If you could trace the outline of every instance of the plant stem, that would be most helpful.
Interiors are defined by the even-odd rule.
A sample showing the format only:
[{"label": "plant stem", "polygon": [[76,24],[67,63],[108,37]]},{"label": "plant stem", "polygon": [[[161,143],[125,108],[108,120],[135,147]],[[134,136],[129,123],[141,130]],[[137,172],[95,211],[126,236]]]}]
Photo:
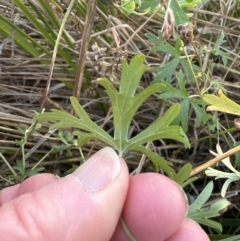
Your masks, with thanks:
[{"label": "plant stem", "polygon": [[98,0],[89,0],[88,3],[86,16],[83,34],[83,36],[79,53],[79,59],[77,72],[74,87],[73,92],[73,96],[75,96],[79,101],[83,78],[84,70],[85,66],[86,54],[89,46],[90,38],[92,30],[96,8],[96,1]]},{"label": "plant stem", "polygon": [[125,223],[123,218],[121,216],[120,221],[122,226],[124,230],[124,231],[128,237],[130,241],[137,241],[132,235],[128,229]]},{"label": "plant stem", "polygon": [[17,176],[16,172],[14,170],[9,163],[2,154],[0,151],[0,156],[9,169],[13,174],[15,176]]},{"label": "plant stem", "polygon": [[225,158],[230,156],[240,151],[240,145],[218,156],[194,169],[193,170],[190,175],[190,177],[195,175],[203,171],[209,167],[212,166],[218,162],[224,159]]}]

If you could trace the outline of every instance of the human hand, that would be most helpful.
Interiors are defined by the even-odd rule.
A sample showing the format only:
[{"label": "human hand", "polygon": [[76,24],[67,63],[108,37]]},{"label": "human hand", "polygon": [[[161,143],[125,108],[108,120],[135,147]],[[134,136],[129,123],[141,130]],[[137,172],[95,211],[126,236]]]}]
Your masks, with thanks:
[{"label": "human hand", "polygon": [[187,240],[196,241],[210,241],[207,236],[197,223],[190,220],[185,220],[186,206],[186,201],[181,191],[175,183],[163,175],[152,173],[136,175],[129,178],[127,166],[123,159],[119,158],[111,148],[104,148],[91,157],[87,162],[82,165],[72,174],[62,178],[49,174],[40,174],[29,178],[22,183],[2,190],[0,194],[0,240],[5,241],[101,241],[129,241],[118,221],[121,215],[128,228],[137,241],[183,241]]}]

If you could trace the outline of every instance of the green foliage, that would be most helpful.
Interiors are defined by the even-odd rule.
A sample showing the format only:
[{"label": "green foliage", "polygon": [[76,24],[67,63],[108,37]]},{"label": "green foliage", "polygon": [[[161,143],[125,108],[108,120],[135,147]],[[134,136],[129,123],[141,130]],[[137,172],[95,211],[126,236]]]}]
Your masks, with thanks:
[{"label": "green foliage", "polygon": [[37,167],[44,159],[44,158],[41,160],[29,170],[26,166],[26,164],[25,145],[27,144],[27,141],[30,134],[34,134],[41,126],[40,124],[37,124],[33,122],[27,129],[22,129],[18,128],[19,134],[20,132],[23,136],[23,137],[20,141],[16,140],[15,143],[20,146],[21,151],[22,155],[22,160],[17,160],[15,165],[12,167],[9,163],[5,158],[3,154],[4,152],[1,148],[0,151],[0,157],[2,160],[6,165],[11,172],[12,173],[11,178],[19,181],[23,181],[25,178],[36,174],[44,170],[44,167]]},{"label": "green foliage", "polygon": [[119,6],[116,4],[114,5],[118,7],[121,13],[125,15],[130,15],[128,14],[134,13],[135,7],[136,9],[136,4],[134,0],[122,0],[121,3],[121,5]]},{"label": "green foliage", "polygon": [[25,178],[35,175],[44,170],[44,167],[37,167],[33,169],[26,170],[25,166],[24,166],[22,161],[18,160],[17,160],[16,164],[13,168],[16,170],[17,170],[18,179],[21,181],[23,181]]},{"label": "green foliage", "polygon": [[142,75],[146,69],[146,67],[143,63],[146,58],[141,54],[137,54],[131,61],[129,65],[126,60],[122,60],[122,71],[119,89],[119,92],[110,81],[103,78],[98,80],[98,83],[105,88],[111,102],[114,122],[114,137],[111,136],[89,118],[87,114],[76,98],[72,97],[70,98],[73,109],[78,117],[77,117],[65,112],[57,110],[53,110],[50,112],[41,114],[36,116],[34,120],[43,121],[59,121],[52,125],[50,129],[69,128],[78,129],[72,133],[78,137],[78,144],[82,145],[91,139],[98,139],[117,150],[121,156],[125,151],[139,151],[144,154],[146,154],[153,163],[157,172],[161,168],[162,168],[169,173],[174,171],[168,168],[169,163],[162,158],[158,158],[152,151],[146,149],[143,145],[148,142],[160,139],[172,139],[183,143],[185,147],[189,147],[189,143],[187,138],[180,126],[174,125],[170,125],[179,113],[180,109],[180,104],[175,104],[170,107],[163,116],[159,118],[143,131],[132,138],[128,140],[128,131],[134,115],[142,103],[151,95],[161,90],[164,86],[161,84],[156,83],[144,89],[143,91],[136,93],[138,85]]},{"label": "green foliage", "polygon": [[223,62],[225,66],[226,66],[228,62],[227,58],[229,57],[230,53],[225,52],[220,49],[221,45],[227,41],[223,39],[225,38],[224,32],[221,31],[217,40],[215,43],[215,45],[212,51],[213,54],[221,56]]},{"label": "green foliage", "polygon": [[171,60],[165,65],[160,67],[156,67],[152,69],[157,72],[157,76],[154,81],[154,83],[156,82],[160,82],[161,80],[166,78],[166,82],[169,83],[171,82],[172,76],[176,69],[180,64],[183,69],[184,69],[184,73],[186,76],[189,82],[196,82],[196,78],[194,74],[193,68],[195,68],[188,59],[184,58],[183,59],[179,49],[184,45],[179,45],[179,44],[174,47],[170,45],[170,44],[163,40],[162,35],[160,31],[158,31],[158,36],[156,36],[152,34],[146,34],[146,36],[149,40],[150,41],[156,45],[156,46],[151,49],[152,52],[160,51],[164,53],[169,54],[172,56]]},{"label": "green foliage", "polygon": [[165,86],[162,90],[163,93],[158,97],[161,99],[169,99],[176,98],[180,100],[181,110],[179,114],[175,120],[175,123],[179,124],[180,122],[184,131],[187,132],[188,128],[188,120],[189,116],[188,115],[190,107],[194,109],[197,119],[197,125],[199,126],[202,124],[206,124],[206,123],[210,117],[210,115],[206,113],[204,109],[202,107],[206,106],[205,102],[198,98],[191,96],[188,92],[185,87],[184,78],[182,71],[180,70],[177,76],[177,81],[178,85],[176,85],[180,88],[176,88],[167,83],[163,81],[160,81],[165,84]]},{"label": "green foliage", "polygon": [[188,218],[190,218],[201,224],[211,227],[220,232],[222,232],[222,228],[221,224],[215,221],[208,219],[210,218],[220,216],[222,212],[226,210],[226,209],[230,204],[230,202],[225,199],[222,199],[215,202],[205,207],[203,207],[206,202],[209,198],[210,197],[213,190],[213,182],[210,182],[199,195],[196,199],[189,207]]},{"label": "green foliage", "polygon": [[[177,38],[175,46],[170,45],[168,42],[164,41],[159,30],[158,36],[151,34],[146,34],[147,38],[156,45],[150,50],[154,52],[159,51],[171,56],[170,60],[163,66],[153,68],[153,70],[157,72],[157,75],[152,83],[162,83],[164,86],[160,95],[159,98],[165,100],[174,98],[180,102],[181,107],[181,111],[174,121],[175,124],[180,124],[186,133],[188,130],[188,122],[189,118],[188,115],[190,108],[194,110],[197,121],[197,127],[206,124],[211,117],[205,110],[206,103],[216,101],[217,96],[205,94],[202,98],[202,93],[206,92],[206,87],[210,88],[217,85],[218,88],[223,88],[214,80],[209,80],[209,76],[202,72],[201,68],[195,65],[191,62],[185,49],[179,38]],[[226,64],[226,57],[229,54],[220,50],[220,46],[224,43],[224,35],[221,33],[211,53],[221,56]],[[197,76],[200,75],[204,83],[204,88],[200,89]],[[195,90],[192,94],[186,88],[187,83],[193,85]],[[221,97],[224,100],[217,103],[218,106],[224,106],[223,101],[227,98]],[[173,76],[176,76],[176,82],[175,86],[172,85]],[[230,101],[225,102],[225,106],[229,105]],[[230,106],[234,107],[232,102]],[[185,58],[183,57],[183,53],[185,54]]]},{"label": "green foliage", "polygon": [[[188,58],[182,58],[180,53],[180,49],[181,45],[176,45],[175,48],[168,43],[162,40],[160,31],[158,37],[151,34],[147,34],[148,39],[156,45],[156,46],[152,48],[152,51],[160,51],[169,54],[171,54],[172,58],[165,66],[157,67],[152,69],[159,72],[153,82],[154,83],[160,83],[165,84],[159,97],[161,99],[169,99],[176,98],[180,100],[181,110],[175,121],[176,124],[180,124],[185,132],[188,130],[188,115],[190,107],[192,107],[197,117],[197,122],[198,126],[205,124],[210,117],[210,115],[206,114],[205,110],[203,107],[207,104],[202,100],[200,99],[198,94],[192,96],[187,90],[185,86],[188,82],[192,83],[194,79],[196,83],[197,82],[194,71],[194,67],[191,63]],[[171,86],[172,77],[178,66],[181,65],[184,72],[180,69],[176,77],[177,79],[177,83],[176,87]]]}]

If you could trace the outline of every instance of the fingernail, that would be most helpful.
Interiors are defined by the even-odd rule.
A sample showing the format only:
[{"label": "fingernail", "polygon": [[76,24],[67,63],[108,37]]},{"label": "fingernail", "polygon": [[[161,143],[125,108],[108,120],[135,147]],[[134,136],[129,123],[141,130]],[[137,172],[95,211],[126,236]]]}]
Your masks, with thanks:
[{"label": "fingernail", "polygon": [[185,200],[186,211],[185,216],[186,217],[187,217],[189,208],[189,201],[187,196],[182,187],[178,184],[178,186],[180,190],[181,191],[183,196]]},{"label": "fingernail", "polygon": [[121,169],[119,158],[115,151],[111,148],[110,147],[106,147],[99,151],[91,157],[75,171],[70,175],[72,175],[78,179],[78,180],[81,184],[87,191],[94,192],[104,188],[117,176]]}]

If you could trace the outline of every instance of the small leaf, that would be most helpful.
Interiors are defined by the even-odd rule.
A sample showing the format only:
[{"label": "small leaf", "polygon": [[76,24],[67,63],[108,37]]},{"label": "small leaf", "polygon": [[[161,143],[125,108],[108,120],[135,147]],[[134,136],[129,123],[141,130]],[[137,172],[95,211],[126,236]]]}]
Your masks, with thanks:
[{"label": "small leaf", "polygon": [[149,0],[147,1],[143,1],[142,5],[141,3],[141,8],[139,9],[143,10],[147,10],[149,7],[150,9],[151,14],[155,9],[155,8],[159,6],[159,0]]},{"label": "small leaf", "polygon": [[215,47],[216,50],[220,50],[219,49],[222,45],[222,44],[226,42],[226,40],[224,40],[225,35],[223,31],[221,31],[217,40],[215,43],[214,49]]},{"label": "small leaf", "polygon": [[163,66],[159,67],[153,67],[152,70],[157,72],[157,76],[154,78],[153,83],[161,83],[161,81],[166,79],[167,84],[168,83],[171,83],[172,79],[172,77],[176,69],[179,64],[180,59],[179,58],[175,58],[173,59]]},{"label": "small leaf", "polygon": [[184,181],[188,179],[192,170],[192,165],[188,163],[186,163],[179,171],[176,176],[176,182],[180,185],[181,185],[185,182]]},{"label": "small leaf", "polygon": [[226,192],[231,182],[235,182],[240,180],[240,177],[232,177],[234,178],[230,178],[225,181],[222,187],[221,194],[222,197],[225,197]]},{"label": "small leaf", "polygon": [[160,100],[161,99],[178,98],[183,99],[187,97],[188,99],[188,96],[185,92],[184,90],[184,92],[176,88],[175,88],[171,85],[167,83],[163,82],[165,86],[162,89],[162,91],[163,93],[159,95]]},{"label": "small leaf", "polygon": [[160,167],[171,179],[176,180],[176,174],[174,170],[169,166],[173,164],[167,161],[163,158],[150,150],[142,146],[140,146],[132,149],[130,150],[137,151],[138,151],[145,155],[150,159],[154,166],[156,172],[159,172]]},{"label": "small leaf", "polygon": [[208,219],[199,218],[195,217],[197,218],[191,218],[198,223],[209,227],[214,229],[219,232],[222,232],[222,225],[219,223],[215,221]]},{"label": "small leaf", "polygon": [[219,97],[211,94],[207,94],[203,95],[203,100],[207,103],[211,105],[207,107],[208,112],[209,111],[218,111],[231,114],[238,115],[240,116],[240,105],[237,104],[233,101],[228,98],[223,94],[222,90],[219,90]]},{"label": "small leaf", "polygon": [[211,117],[211,115],[207,114],[203,108],[198,105],[203,105],[202,101],[200,100],[195,99],[197,98],[191,98],[190,101],[191,105],[193,108],[195,112],[197,118],[196,119],[197,123],[197,127],[198,127],[202,124],[206,124],[206,123]]},{"label": "small leaf", "polygon": [[210,197],[213,190],[213,182],[211,182],[213,181],[209,182],[202,192],[200,193],[194,202],[194,203],[191,204],[189,208],[189,212],[193,211],[191,210],[200,209],[202,207],[209,198]]},{"label": "small leaf", "polygon": [[87,143],[91,140],[94,139],[94,135],[91,133],[87,133],[79,131],[75,131],[74,130],[73,135],[78,136],[78,141],[77,139],[78,147],[81,147]]},{"label": "small leaf", "polygon": [[164,138],[177,140],[183,143],[184,143],[185,146],[189,146],[189,143],[185,134],[181,129],[179,126],[170,126],[170,125],[173,120],[178,114],[180,110],[180,106],[179,104],[175,104],[170,107],[162,117],[158,119],[140,133],[131,139],[128,143],[128,148],[132,148],[134,146],[138,146],[148,142],[151,141],[159,139],[166,139]]},{"label": "small leaf", "polygon": [[136,7],[135,1],[133,0],[121,0],[121,4],[120,6],[116,4],[114,4],[119,10],[122,14],[127,15],[128,15],[134,12],[134,11]]},{"label": "small leaf", "polygon": [[145,35],[149,40],[150,41],[156,45],[156,47],[154,47],[150,50],[153,52],[156,51],[160,51],[164,53],[173,55],[175,57],[179,57],[180,59],[180,55],[178,51],[171,45],[165,41],[163,40],[161,31],[158,31],[158,37],[150,33],[148,33]]},{"label": "small leaf", "polygon": [[178,116],[179,119],[182,127],[185,132],[189,131],[188,130],[188,126],[189,110],[190,104],[189,97],[187,100],[186,98],[180,103],[181,105],[181,110]]},{"label": "small leaf", "polygon": [[120,82],[119,93],[129,97],[133,97],[140,82],[141,78],[143,74],[147,68],[147,66],[143,64],[145,60],[145,56],[142,54],[136,54],[132,59],[129,65],[125,59],[122,60],[122,69],[121,78]]},{"label": "small leaf", "polygon": [[173,11],[175,19],[176,26],[180,25],[178,24],[183,24],[187,22],[189,22],[188,16],[187,15],[182,9],[179,5],[178,1],[176,0],[171,0],[170,6]]},{"label": "small leaf", "polygon": [[184,74],[185,73],[187,77],[190,82],[194,82],[193,81],[195,78],[194,73],[192,69],[192,68],[194,65],[191,66],[188,61],[189,60],[181,58],[180,62],[184,70]]},{"label": "small leaf", "polygon": [[205,218],[209,218],[216,217],[222,215],[222,213],[226,211],[228,206],[232,204],[226,199],[220,199],[209,206],[205,207],[202,209],[201,210],[204,214]]},{"label": "small leaf", "polygon": [[69,128],[78,128],[78,129],[86,131],[93,134],[94,138],[97,138],[102,141],[108,144],[114,148],[117,149],[112,137],[94,122],[88,117],[83,109],[80,105],[75,97],[71,97],[71,101],[74,106],[75,111],[79,114],[83,114],[81,119],[78,118],[70,114],[63,111],[57,110],[51,110],[51,112],[47,112],[42,114],[40,114],[34,117],[34,120],[43,121],[60,121],[50,126],[50,129]]},{"label": "small leaf", "polygon": [[222,232],[222,226],[218,223],[212,220],[209,220],[209,218],[220,216],[227,208],[230,204],[230,203],[227,199],[223,199],[219,200],[208,206],[203,208],[202,207],[211,195],[213,188],[213,182],[210,182],[204,189],[197,198],[190,206],[189,209],[188,218],[190,218],[201,224],[214,228],[218,231]]},{"label": "small leaf", "polygon": [[26,176],[29,177],[35,175],[44,170],[46,169],[43,167],[38,167],[36,168],[32,169],[34,170],[30,169],[32,170],[27,170],[25,173]]},{"label": "small leaf", "polygon": [[194,177],[188,178],[185,182],[181,184],[182,189],[183,188],[193,182],[199,178],[195,176]]}]

